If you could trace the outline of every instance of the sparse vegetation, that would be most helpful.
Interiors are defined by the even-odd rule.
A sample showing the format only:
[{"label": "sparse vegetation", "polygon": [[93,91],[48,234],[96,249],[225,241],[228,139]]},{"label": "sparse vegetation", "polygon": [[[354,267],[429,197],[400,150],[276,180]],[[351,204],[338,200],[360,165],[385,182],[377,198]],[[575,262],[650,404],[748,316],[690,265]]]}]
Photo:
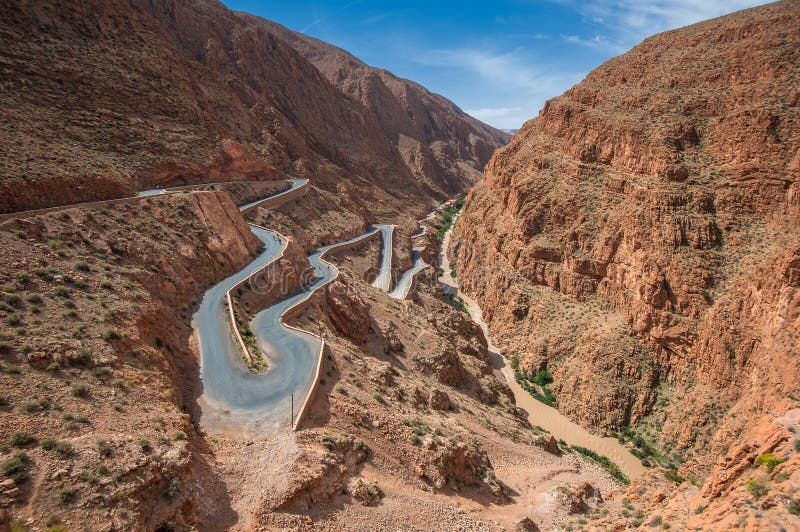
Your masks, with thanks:
[{"label": "sparse vegetation", "polygon": [[32,435],[26,432],[15,432],[9,437],[8,441],[8,445],[12,447],[21,447],[35,442],[36,438]]},{"label": "sparse vegetation", "polygon": [[74,448],[68,442],[56,440],[51,438],[46,438],[41,441],[41,447],[43,450],[56,453],[63,457],[71,456],[74,452]]},{"label": "sparse vegetation", "polygon": [[26,452],[18,451],[9,459],[2,463],[2,470],[4,475],[19,484],[23,483],[28,479],[27,468],[30,460]]},{"label": "sparse vegetation", "polygon": [[64,505],[69,504],[75,501],[78,493],[77,489],[69,487],[65,487],[58,490],[56,494],[59,502]]},{"label": "sparse vegetation", "polygon": [[87,385],[82,383],[76,383],[71,386],[70,391],[71,395],[75,397],[83,398],[87,398],[89,395],[89,389]]},{"label": "sparse vegetation", "polygon": [[746,489],[751,495],[754,499],[760,499],[767,495],[768,489],[764,483],[751,478],[746,483]]},{"label": "sparse vegetation", "polygon": [[101,457],[111,457],[113,454],[113,447],[111,443],[107,440],[98,440],[97,444],[97,448],[99,453]]},{"label": "sparse vegetation", "polygon": [[592,450],[579,446],[572,446],[571,448],[577,452],[587,457],[601,466],[617,481],[623,484],[629,484],[629,480],[619,468],[619,467],[606,457],[598,454]]},{"label": "sparse vegetation", "polygon": [[777,466],[786,460],[776,457],[773,453],[768,453],[758,456],[756,462],[760,465],[765,467],[770,474]]}]

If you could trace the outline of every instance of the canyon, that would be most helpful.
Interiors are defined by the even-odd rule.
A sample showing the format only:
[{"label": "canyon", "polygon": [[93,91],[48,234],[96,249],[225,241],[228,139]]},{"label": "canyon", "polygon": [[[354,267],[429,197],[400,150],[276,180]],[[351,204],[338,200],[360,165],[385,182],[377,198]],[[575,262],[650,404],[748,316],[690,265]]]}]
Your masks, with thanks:
[{"label": "canyon", "polygon": [[[797,268],[799,255],[800,117],[800,8],[791,0],[749,10],[652,37],[590,73],[585,80],[546,104],[487,165],[486,178],[470,192],[452,240],[460,288],[478,301],[499,348],[518,359],[521,370],[530,376],[546,369],[552,376],[552,392],[559,410],[586,427],[637,442],[647,461],[669,468],[679,485],[666,489],[649,477],[630,490],[626,502],[681,529],[696,524],[717,528],[788,529],[798,524],[788,509],[800,482],[794,420],[798,412],[800,313]],[[779,456],[780,468],[766,474],[755,459],[766,454]],[[634,518],[617,514],[606,526],[630,526]],[[764,486],[760,494],[752,497],[753,485]]]},{"label": "canyon", "polygon": [[792,530],[800,525],[800,172],[800,2],[787,0],[656,35],[597,68],[511,135],[482,123],[420,85],[364,63],[344,50],[212,0],[21,1],[2,2],[0,117],[0,531],[67,530],[730,530]]}]

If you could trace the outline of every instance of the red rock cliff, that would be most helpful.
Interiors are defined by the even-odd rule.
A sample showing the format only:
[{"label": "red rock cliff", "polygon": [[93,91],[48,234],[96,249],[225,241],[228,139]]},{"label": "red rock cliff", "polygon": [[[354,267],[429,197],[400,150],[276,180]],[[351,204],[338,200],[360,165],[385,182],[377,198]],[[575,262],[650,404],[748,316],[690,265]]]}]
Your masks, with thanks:
[{"label": "red rock cliff", "polygon": [[[489,163],[485,180],[471,192],[454,235],[461,286],[480,301],[493,333],[508,352],[519,356],[524,370],[550,369],[560,409],[584,425],[616,431],[627,425],[670,457],[664,463],[685,464],[700,478],[757,422],[768,421],[798,405],[800,322],[800,2],[772,4],[652,37],[622,56],[605,63],[563,95],[548,102]],[[779,429],[785,441],[792,438],[787,429]],[[742,469],[730,477],[741,483]]]}]

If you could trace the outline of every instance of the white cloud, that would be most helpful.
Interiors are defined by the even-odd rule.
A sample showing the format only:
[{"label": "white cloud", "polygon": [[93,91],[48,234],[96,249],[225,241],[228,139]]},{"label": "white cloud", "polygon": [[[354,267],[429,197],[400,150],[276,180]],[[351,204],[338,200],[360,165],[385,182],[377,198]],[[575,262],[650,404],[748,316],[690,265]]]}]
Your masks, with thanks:
[{"label": "white cloud", "polygon": [[562,40],[569,43],[601,51],[607,51],[616,54],[624,53],[629,48],[614,40],[598,35],[590,38],[586,38],[575,35],[561,35]]},{"label": "white cloud", "polygon": [[519,107],[497,107],[495,108],[465,109],[465,112],[470,115],[480,120],[485,122],[512,117],[522,109]]},{"label": "white cloud", "polygon": [[580,73],[565,73],[563,65],[548,65],[525,55],[525,50],[521,49],[503,53],[468,48],[447,50],[432,50],[414,53],[415,61],[421,64],[461,69],[479,77],[482,85],[486,87],[492,87],[492,100],[496,102],[508,95],[514,105],[478,108],[465,111],[469,114],[496,127],[505,128],[516,128],[537,114],[546,100],[562,93],[584,76]]},{"label": "white cloud", "polygon": [[571,7],[585,17],[587,21],[604,27],[613,32],[616,41],[622,41],[626,47],[633,46],[645,37],[668,30],[684,26],[746,8],[767,3],[763,0],[596,0],[589,2],[577,0],[554,0]]},{"label": "white cloud", "polygon": [[545,91],[550,93],[552,88],[563,86],[565,79],[572,80],[576,77],[552,71],[544,65],[534,64],[526,57],[521,49],[503,53],[466,48],[447,50],[431,50],[416,54],[415,61],[421,64],[428,65],[455,67],[465,69],[496,85],[528,91],[537,92]]}]

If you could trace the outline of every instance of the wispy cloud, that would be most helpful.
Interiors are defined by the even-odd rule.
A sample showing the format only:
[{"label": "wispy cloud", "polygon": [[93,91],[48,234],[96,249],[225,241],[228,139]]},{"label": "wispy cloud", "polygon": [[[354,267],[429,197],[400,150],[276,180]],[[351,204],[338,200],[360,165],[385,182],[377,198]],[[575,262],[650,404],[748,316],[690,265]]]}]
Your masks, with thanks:
[{"label": "wispy cloud", "polygon": [[323,15],[319,15],[316,9],[314,9],[313,20],[308,24],[299,30],[302,33],[306,33],[311,29],[326,21],[333,16],[342,12],[363,2],[363,0],[352,0],[339,8],[332,13]]},{"label": "wispy cloud", "polygon": [[550,65],[544,62],[538,62],[522,49],[504,52],[465,48],[448,50],[430,50],[415,54],[415,61],[422,64],[463,70],[480,78],[480,85],[492,89],[495,99],[501,94],[513,95],[514,103],[525,102],[512,106],[506,105],[469,109],[467,113],[479,119],[487,121],[500,127],[517,127],[525,121],[536,115],[546,100],[560,94],[583,77],[581,73],[565,71],[563,65]]},{"label": "wispy cloud", "polygon": [[589,2],[578,0],[553,0],[559,3],[569,6],[584,16],[587,22],[604,27],[611,34],[606,37],[617,41],[626,48],[636,44],[645,37],[664,31],[684,26],[746,8],[767,3],[763,0],[596,0]]},{"label": "wispy cloud", "polygon": [[523,110],[519,107],[499,107],[495,108],[466,109],[465,112],[470,115],[480,120],[485,122],[512,117],[520,111]]},{"label": "wispy cloud", "polygon": [[597,34],[593,37],[587,38],[576,35],[561,35],[561,39],[565,42],[601,51],[607,51],[616,54],[624,53],[628,48],[628,47],[616,41]]},{"label": "wispy cloud", "polygon": [[561,85],[565,78],[574,78],[575,76],[552,71],[547,66],[535,63],[520,49],[507,52],[497,52],[467,48],[446,50],[431,50],[420,53],[414,58],[417,63],[428,65],[454,67],[468,70],[479,76],[484,80],[495,84],[530,91],[539,91],[553,85]]}]

